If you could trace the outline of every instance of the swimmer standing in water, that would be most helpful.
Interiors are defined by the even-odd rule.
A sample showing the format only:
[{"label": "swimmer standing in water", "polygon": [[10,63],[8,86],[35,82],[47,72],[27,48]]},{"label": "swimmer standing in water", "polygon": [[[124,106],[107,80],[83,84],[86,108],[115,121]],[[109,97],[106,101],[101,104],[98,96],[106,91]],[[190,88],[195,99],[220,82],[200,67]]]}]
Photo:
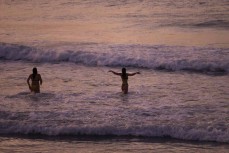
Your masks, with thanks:
[{"label": "swimmer standing in water", "polygon": [[[33,74],[30,74],[27,80],[27,83],[31,92],[38,93],[40,93],[40,85],[42,85],[42,80],[41,75],[37,73],[37,68],[33,68]],[[32,84],[30,84],[30,78],[32,82]]]},{"label": "swimmer standing in water", "polygon": [[133,76],[137,74],[140,74],[140,72],[130,73],[126,73],[126,68],[122,68],[122,73],[118,73],[111,70],[107,71],[110,72],[111,72],[116,75],[121,76],[122,81],[122,85],[121,88],[123,93],[126,94],[128,93],[128,76]]}]

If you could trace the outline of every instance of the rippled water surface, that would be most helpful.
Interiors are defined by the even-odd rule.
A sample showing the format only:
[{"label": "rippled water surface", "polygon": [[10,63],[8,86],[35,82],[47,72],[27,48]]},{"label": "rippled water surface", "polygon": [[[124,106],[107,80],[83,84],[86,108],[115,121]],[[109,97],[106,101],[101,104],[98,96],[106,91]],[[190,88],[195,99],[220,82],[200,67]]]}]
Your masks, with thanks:
[{"label": "rippled water surface", "polygon": [[[32,63],[26,63],[14,62],[10,63],[6,62],[2,62],[2,71],[4,75],[1,80],[1,88],[4,89],[1,93],[1,125],[1,133],[19,133],[23,134],[32,133],[39,133],[47,135],[79,134],[100,135],[114,135],[153,136],[169,136],[176,138],[190,140],[204,140],[211,141],[228,142],[228,96],[227,92],[229,87],[225,82],[228,81],[228,76],[214,76],[201,74],[182,72],[163,72],[151,71],[142,69],[141,74],[129,78],[130,93],[124,96],[120,91],[121,79],[107,72],[109,67],[86,67],[68,63],[52,64],[37,64],[43,78],[44,82],[41,88],[42,93],[38,94],[30,94],[26,86],[26,74],[29,73]],[[138,71],[131,67],[129,71]],[[120,69],[113,68],[117,71]]]},{"label": "rippled water surface", "polygon": [[[225,0],[153,0],[93,0],[79,0],[75,1],[69,0],[31,1],[23,0],[11,1],[1,0],[0,5],[0,144],[0,150],[4,152],[58,152],[120,152],[228,152],[229,134],[229,38],[229,2]],[[43,79],[40,94],[30,94],[26,81],[33,67],[37,67]],[[125,95],[121,93],[121,78],[107,72],[111,69],[119,73],[122,67],[126,67],[128,72],[141,71],[140,75],[129,77],[129,94]]]}]

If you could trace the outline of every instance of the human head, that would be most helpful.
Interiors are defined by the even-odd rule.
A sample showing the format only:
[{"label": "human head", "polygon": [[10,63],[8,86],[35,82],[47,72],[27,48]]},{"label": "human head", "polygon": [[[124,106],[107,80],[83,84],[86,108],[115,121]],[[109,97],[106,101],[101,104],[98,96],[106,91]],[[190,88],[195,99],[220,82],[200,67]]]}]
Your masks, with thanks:
[{"label": "human head", "polygon": [[33,74],[37,74],[37,68],[35,66],[33,69]]},{"label": "human head", "polygon": [[122,74],[126,74],[126,68],[122,68]]}]

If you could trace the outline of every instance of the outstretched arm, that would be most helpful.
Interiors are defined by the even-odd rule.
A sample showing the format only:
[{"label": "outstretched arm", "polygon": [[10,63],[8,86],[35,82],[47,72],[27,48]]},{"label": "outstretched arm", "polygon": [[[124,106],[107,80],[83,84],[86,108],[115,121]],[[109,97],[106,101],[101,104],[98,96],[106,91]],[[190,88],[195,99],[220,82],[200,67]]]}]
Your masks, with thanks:
[{"label": "outstretched arm", "polygon": [[107,71],[110,72],[114,73],[112,74],[119,75],[120,77],[121,73],[118,73],[111,70]]},{"label": "outstretched arm", "polygon": [[133,76],[137,74],[140,74],[140,72],[136,72],[134,73],[128,73],[128,76]]}]

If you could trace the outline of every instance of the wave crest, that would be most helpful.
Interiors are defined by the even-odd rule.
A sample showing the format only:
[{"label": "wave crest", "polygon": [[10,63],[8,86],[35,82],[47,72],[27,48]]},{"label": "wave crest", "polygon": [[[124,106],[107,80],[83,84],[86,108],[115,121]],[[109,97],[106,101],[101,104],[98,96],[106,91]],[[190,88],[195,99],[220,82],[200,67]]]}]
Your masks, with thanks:
[{"label": "wave crest", "polygon": [[30,124],[31,125],[22,124],[24,125],[10,125],[10,127],[6,126],[1,126],[0,134],[26,134],[24,135],[33,134],[40,134],[50,136],[62,136],[66,135],[71,136],[80,136],[84,135],[91,136],[122,136],[145,137],[168,137],[185,140],[206,141],[229,142],[229,133],[221,130],[208,128],[202,129],[186,127],[181,127],[172,125],[170,126],[142,126],[144,127],[137,126],[121,128],[113,126],[88,127],[86,126],[82,127],[78,126],[58,126],[54,127],[50,126],[46,127],[46,126]]},{"label": "wave crest", "polygon": [[[213,48],[184,47],[160,46],[120,45],[107,46],[103,47],[100,46],[96,49],[91,50],[87,48],[77,47],[76,45],[75,49],[65,49],[59,50],[51,49],[53,50],[43,49],[43,50],[31,47],[19,45],[11,44],[0,43],[0,59],[16,61],[16,60],[36,62],[48,62],[52,63],[59,62],[70,62],[92,66],[109,66],[113,67],[117,66],[124,67],[128,67],[145,68],[158,70],[179,71],[189,71],[207,73],[224,73],[228,74],[229,70],[229,49]],[[97,46],[93,47],[96,48]]]}]

